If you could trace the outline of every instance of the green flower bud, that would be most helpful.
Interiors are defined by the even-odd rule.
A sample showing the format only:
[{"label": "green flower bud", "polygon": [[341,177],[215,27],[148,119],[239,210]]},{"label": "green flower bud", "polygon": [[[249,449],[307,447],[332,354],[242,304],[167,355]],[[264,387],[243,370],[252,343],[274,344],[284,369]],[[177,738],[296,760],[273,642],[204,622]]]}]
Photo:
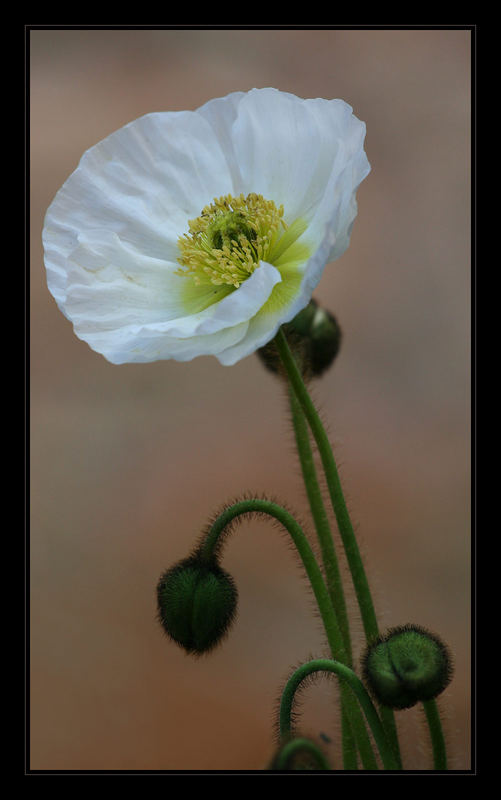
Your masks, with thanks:
[{"label": "green flower bud", "polygon": [[309,357],[308,366],[312,374],[317,377],[327,370],[333,362],[339,351],[341,340],[341,331],[335,318],[331,313],[319,307],[316,312],[311,323],[310,334]]},{"label": "green flower bud", "polygon": [[[341,340],[341,331],[333,315],[319,306],[313,298],[308,305],[290,322],[283,325],[283,329],[293,353],[305,377],[320,377],[333,362],[339,351]],[[280,360],[273,341],[256,351],[263,364],[271,371],[275,373],[280,373]]]},{"label": "green flower bud", "polygon": [[292,321],[284,325],[287,332],[292,334],[296,334],[299,336],[308,337],[316,313],[319,308],[318,303],[312,298],[306,307],[300,311]]},{"label": "green flower bud", "polygon": [[362,667],[364,680],[378,702],[382,705],[395,709],[409,708],[419,702],[424,702],[435,698],[446,688],[452,677],[452,667],[450,655],[447,647],[436,635],[419,626],[407,625],[392,629],[368,647],[362,661]]},{"label": "green flower bud", "polygon": [[229,574],[220,567],[215,560],[208,562],[201,559],[195,554],[170,568],[161,577],[157,586],[158,618],[168,636],[185,649],[188,653],[201,654],[212,650],[225,636],[234,618],[237,605],[237,591],[233,580]]},{"label": "green flower bud", "polygon": [[330,770],[330,767],[322,751],[315,742],[308,738],[302,737],[287,739],[282,742],[271,763],[268,769],[271,771],[307,771]]}]

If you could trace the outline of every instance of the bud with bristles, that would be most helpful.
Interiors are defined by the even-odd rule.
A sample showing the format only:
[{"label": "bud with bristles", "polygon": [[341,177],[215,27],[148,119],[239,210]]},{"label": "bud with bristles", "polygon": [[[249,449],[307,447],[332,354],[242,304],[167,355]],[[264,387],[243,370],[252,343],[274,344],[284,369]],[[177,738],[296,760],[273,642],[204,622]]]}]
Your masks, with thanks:
[{"label": "bud with bristles", "polygon": [[311,739],[304,737],[296,737],[282,741],[269,767],[270,771],[307,771],[330,770],[331,768],[324,754],[318,745]]},{"label": "bud with bristles", "polygon": [[208,652],[218,645],[227,632],[235,616],[237,604],[237,589],[231,576],[219,566],[215,559],[204,560],[196,554],[183,560],[166,571],[161,577],[157,586],[158,617],[167,635],[182,647],[189,653],[198,655]]},{"label": "bud with bristles", "polygon": [[378,702],[382,705],[395,709],[409,708],[419,702],[425,702],[438,696],[450,682],[452,675],[452,666],[448,648],[436,635],[417,625],[408,625],[392,629],[369,646],[363,658],[362,665],[364,681]]}]

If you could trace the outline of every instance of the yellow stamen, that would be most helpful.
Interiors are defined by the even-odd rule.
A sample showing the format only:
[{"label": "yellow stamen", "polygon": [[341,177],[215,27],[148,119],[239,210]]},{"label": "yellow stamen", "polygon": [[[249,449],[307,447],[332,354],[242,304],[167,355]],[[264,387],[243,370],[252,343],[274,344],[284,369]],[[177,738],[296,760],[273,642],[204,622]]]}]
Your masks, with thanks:
[{"label": "yellow stamen", "polygon": [[274,203],[255,193],[245,196],[241,195],[236,198],[230,195],[216,199],[203,209],[199,217],[189,221],[189,231],[179,238],[178,244],[181,255],[178,259],[181,267],[176,274],[193,278],[196,285],[209,284],[220,285],[224,284],[238,288],[258,266],[261,259],[266,261],[279,237],[281,228],[288,229],[283,217],[284,212],[283,205],[278,208]]}]

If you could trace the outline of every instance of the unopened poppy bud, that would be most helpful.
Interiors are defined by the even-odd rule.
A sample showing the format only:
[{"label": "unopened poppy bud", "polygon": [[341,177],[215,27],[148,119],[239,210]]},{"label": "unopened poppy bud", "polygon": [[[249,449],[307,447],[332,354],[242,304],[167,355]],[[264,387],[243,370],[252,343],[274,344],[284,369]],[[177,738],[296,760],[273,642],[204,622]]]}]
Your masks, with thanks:
[{"label": "unopened poppy bud", "polygon": [[[321,308],[313,298],[308,305],[290,322],[283,325],[283,329],[295,358],[304,376],[309,377],[320,377],[333,362],[339,351],[341,340],[341,331],[334,316],[329,312]],[[278,373],[280,369],[280,360],[273,341],[257,351],[261,360],[270,371]]]},{"label": "unopened poppy bud", "polygon": [[166,571],[159,580],[157,587],[158,617],[167,635],[182,647],[189,653],[200,654],[210,651],[222,640],[235,616],[237,601],[237,591],[233,580],[229,574],[220,567],[214,559],[209,562],[195,555],[183,560]]},{"label": "unopened poppy bud", "polygon": [[312,298],[306,307],[299,312],[290,322],[285,324],[284,327],[288,333],[295,334],[302,337],[306,337],[309,336],[311,328],[316,312],[319,307],[317,301]]},{"label": "unopened poppy bud", "polygon": [[282,742],[269,767],[270,771],[305,771],[330,770],[330,767],[322,751],[315,742],[308,738],[302,737],[297,737]]},{"label": "unopened poppy bud", "polygon": [[341,331],[335,317],[329,312],[322,308],[318,307],[313,318],[310,329],[309,356],[308,366],[311,374],[318,378],[333,362],[339,351],[341,340]]},{"label": "unopened poppy bud", "polygon": [[380,704],[395,709],[409,708],[419,702],[425,702],[438,696],[450,682],[452,675],[452,667],[450,655],[446,646],[436,635],[419,626],[407,625],[392,629],[370,646],[363,657],[362,666],[364,679],[375,698]]}]

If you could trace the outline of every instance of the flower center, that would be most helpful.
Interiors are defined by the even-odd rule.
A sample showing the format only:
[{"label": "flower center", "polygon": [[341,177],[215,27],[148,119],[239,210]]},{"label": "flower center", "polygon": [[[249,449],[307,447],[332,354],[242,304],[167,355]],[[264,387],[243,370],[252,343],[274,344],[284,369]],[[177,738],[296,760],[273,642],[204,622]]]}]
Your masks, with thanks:
[{"label": "flower center", "polygon": [[203,209],[200,216],[189,222],[189,231],[177,240],[181,256],[177,259],[181,265],[176,274],[193,278],[196,285],[226,285],[238,288],[253,272],[262,260],[269,261],[273,255],[282,232],[288,227],[283,218],[284,210],[282,204],[278,210],[274,203],[252,192],[245,197],[241,195],[236,198],[230,195],[216,199]]}]

